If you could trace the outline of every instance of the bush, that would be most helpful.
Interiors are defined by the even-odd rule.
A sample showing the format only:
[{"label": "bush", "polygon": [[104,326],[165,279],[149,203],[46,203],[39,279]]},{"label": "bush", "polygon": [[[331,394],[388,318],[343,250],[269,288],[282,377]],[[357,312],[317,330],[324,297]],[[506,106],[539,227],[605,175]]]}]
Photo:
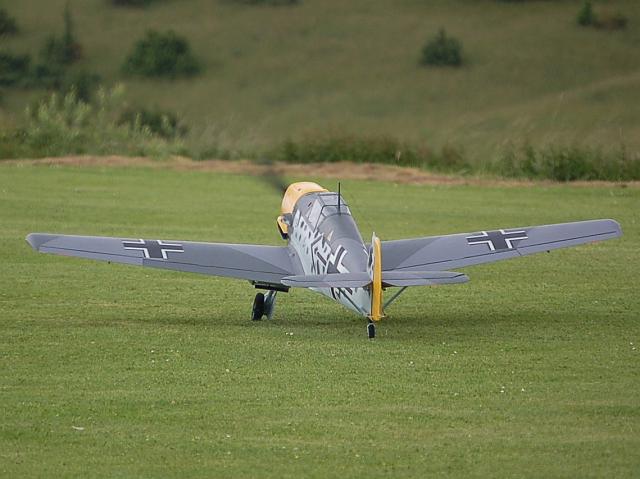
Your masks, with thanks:
[{"label": "bush", "polygon": [[100,76],[96,74],[82,70],[75,72],[66,74],[62,78],[58,87],[63,95],[73,92],[79,101],[89,103],[93,100],[94,94],[97,89],[100,82]]},{"label": "bush", "polygon": [[22,85],[26,87],[45,88],[50,88],[59,89],[63,82],[65,75],[65,71],[63,66],[59,64],[49,63],[38,63],[33,68],[28,77]]},{"label": "bush", "polygon": [[31,68],[31,57],[27,55],[15,55],[8,53],[0,53],[0,85],[7,86],[17,85],[25,87],[62,88],[70,83],[78,83],[78,91],[84,95],[87,91],[75,75],[67,78],[66,67],[80,58],[81,54],[81,47],[75,39],[73,31],[73,24],[70,11],[67,5],[64,14],[65,30],[61,37],[49,36],[41,50],[39,62]]},{"label": "bush", "polygon": [[440,29],[437,35],[427,42],[422,51],[421,63],[424,65],[437,66],[460,66],[462,63],[462,45],[460,41],[455,38],[447,36],[445,29]]},{"label": "bush", "polygon": [[366,137],[338,136],[334,137],[308,138],[298,141],[287,140],[271,155],[278,161],[297,163],[335,162],[346,161],[357,163],[369,163],[398,164],[404,166],[422,166],[430,152],[424,151],[418,151],[412,148],[406,148],[396,139],[384,136],[380,137]]},{"label": "bush", "polygon": [[0,36],[7,35],[12,35],[18,33],[18,27],[16,22],[14,18],[10,16],[8,12],[4,8],[0,8]]},{"label": "bush", "polygon": [[623,14],[619,12],[613,13],[609,11],[604,11],[597,14],[594,10],[590,0],[586,0],[577,16],[577,23],[581,26],[590,26],[601,29],[612,30],[622,29],[626,28],[628,21],[627,17]]},{"label": "bush", "polygon": [[126,73],[150,77],[166,77],[173,78],[179,76],[191,76],[197,74],[200,70],[200,65],[193,55],[186,39],[171,31],[163,33],[155,31],[148,31],[143,39],[139,40],[135,45],[133,50],[123,65],[123,69]]},{"label": "bush", "polygon": [[602,12],[598,17],[598,19],[595,25],[598,28],[609,30],[614,30],[623,29],[627,27],[628,21],[627,17],[623,14],[619,12],[612,13],[610,12]]},{"label": "bush", "polygon": [[110,1],[113,5],[120,6],[145,7],[157,0],[110,0]]},{"label": "bush", "polygon": [[47,88],[60,88],[64,77],[64,71],[59,65],[37,64],[31,67],[31,57],[28,55],[15,55],[8,53],[0,53],[0,86],[42,87]]},{"label": "bush", "polygon": [[227,0],[236,3],[255,5],[292,5],[299,4],[301,0]]},{"label": "bush", "polygon": [[439,154],[433,152],[424,146],[407,144],[389,136],[367,137],[339,136],[331,137],[308,138],[298,141],[287,140],[268,155],[276,161],[296,163],[334,162],[347,161],[357,163],[376,163],[410,167],[414,167],[451,172],[465,172],[469,170],[470,166],[461,151],[451,147],[444,147]]},{"label": "bush", "polygon": [[138,124],[143,127],[147,127],[154,134],[167,139],[185,136],[188,130],[186,126],[181,123],[176,113],[157,109],[151,110],[143,108],[137,109],[127,108],[121,114],[118,121],[119,124],[127,124],[131,126]]},{"label": "bush", "polygon": [[67,4],[64,11],[64,30],[62,36],[58,37],[54,35],[50,35],[46,40],[40,54],[42,62],[46,65],[68,65],[74,63],[82,57],[82,47],[75,38],[73,22],[69,5]]},{"label": "bush", "polygon": [[596,17],[590,0],[586,0],[584,3],[577,16],[577,23],[582,26],[593,26],[596,22]]},{"label": "bush", "polygon": [[640,157],[629,153],[623,148],[615,152],[605,153],[596,149],[573,147],[552,146],[540,149],[536,149],[529,145],[519,148],[509,147],[494,165],[496,172],[502,176],[541,179],[548,179],[565,182],[580,180],[594,180],[619,181],[640,180]]},{"label": "bush", "polygon": [[101,89],[98,93],[96,104],[92,105],[79,100],[74,92],[61,96],[54,93],[35,107],[27,109],[24,127],[0,134],[0,157],[29,158],[75,154],[109,154],[142,155],[156,157],[164,157],[176,154],[184,154],[184,147],[178,141],[170,141],[153,134],[149,128],[138,124],[118,124],[117,120],[118,112],[122,104],[122,88],[117,87],[109,91]]},{"label": "bush", "polygon": [[21,84],[28,79],[31,59],[29,55],[15,55],[5,52],[0,52],[0,86],[9,86]]}]

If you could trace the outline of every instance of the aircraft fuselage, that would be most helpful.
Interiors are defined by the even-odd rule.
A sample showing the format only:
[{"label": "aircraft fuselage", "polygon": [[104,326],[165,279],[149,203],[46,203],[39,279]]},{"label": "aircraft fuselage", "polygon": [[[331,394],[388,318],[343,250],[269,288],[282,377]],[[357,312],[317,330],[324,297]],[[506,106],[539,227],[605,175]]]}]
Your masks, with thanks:
[{"label": "aircraft fuselage", "polygon": [[[306,275],[319,275],[323,274],[367,272],[369,267],[368,262],[369,253],[348,207],[335,192],[314,192],[303,195],[296,203],[292,211],[287,217],[289,246]],[[309,288],[336,301],[350,309],[365,316],[371,316],[372,296],[370,288]]]}]

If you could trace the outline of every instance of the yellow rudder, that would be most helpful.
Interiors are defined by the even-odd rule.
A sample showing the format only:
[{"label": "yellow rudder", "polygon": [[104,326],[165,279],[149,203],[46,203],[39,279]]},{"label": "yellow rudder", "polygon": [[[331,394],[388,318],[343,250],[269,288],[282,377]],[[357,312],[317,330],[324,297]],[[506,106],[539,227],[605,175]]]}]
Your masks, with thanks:
[{"label": "yellow rudder", "polygon": [[373,258],[372,271],[371,300],[371,309],[370,318],[374,321],[380,321],[384,315],[382,304],[382,269],[381,246],[380,239],[374,234],[372,238],[372,254]]}]

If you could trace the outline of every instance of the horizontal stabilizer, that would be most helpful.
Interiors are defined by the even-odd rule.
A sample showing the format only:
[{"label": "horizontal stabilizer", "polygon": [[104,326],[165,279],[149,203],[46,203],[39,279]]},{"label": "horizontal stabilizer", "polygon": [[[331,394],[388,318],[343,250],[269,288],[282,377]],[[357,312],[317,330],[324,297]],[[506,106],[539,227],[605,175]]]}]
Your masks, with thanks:
[{"label": "horizontal stabilizer", "polygon": [[337,273],[314,275],[302,275],[290,276],[283,278],[281,282],[286,286],[308,288],[353,288],[364,287],[372,282],[367,272],[361,272],[359,273]]},{"label": "horizontal stabilizer", "polygon": [[[469,277],[462,273],[446,271],[383,271],[382,276],[382,283],[383,287],[394,286],[400,287],[411,286],[420,286],[462,283],[469,281]],[[338,273],[315,275],[303,275],[289,276],[282,279],[283,284],[290,287],[313,288],[353,288],[366,287],[372,283],[368,272],[359,272],[357,273]]]},{"label": "horizontal stabilizer", "polygon": [[395,286],[399,287],[414,286],[421,286],[445,284],[449,284],[464,283],[469,281],[469,277],[463,273],[447,271],[383,271],[382,276],[382,282],[384,286]]}]

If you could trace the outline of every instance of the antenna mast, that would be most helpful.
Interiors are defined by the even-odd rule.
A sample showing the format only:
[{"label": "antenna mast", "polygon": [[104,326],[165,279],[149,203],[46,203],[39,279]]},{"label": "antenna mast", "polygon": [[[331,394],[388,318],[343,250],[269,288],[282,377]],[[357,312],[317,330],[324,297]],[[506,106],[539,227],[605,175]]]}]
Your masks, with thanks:
[{"label": "antenna mast", "polygon": [[339,180],[338,182],[338,205],[337,203],[338,209],[338,214],[341,214],[341,185]]}]

